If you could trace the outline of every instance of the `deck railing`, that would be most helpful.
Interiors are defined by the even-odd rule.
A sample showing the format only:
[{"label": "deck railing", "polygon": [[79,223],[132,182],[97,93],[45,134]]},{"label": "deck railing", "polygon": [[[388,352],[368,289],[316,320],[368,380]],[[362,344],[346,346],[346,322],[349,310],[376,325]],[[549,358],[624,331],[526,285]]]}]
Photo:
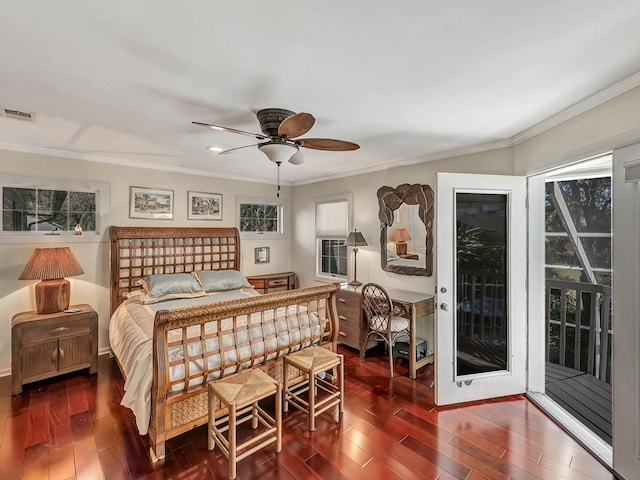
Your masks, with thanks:
[{"label": "deck railing", "polygon": [[557,280],[546,280],[546,361],[582,371],[610,384],[612,323],[611,310],[611,286],[588,284]]}]

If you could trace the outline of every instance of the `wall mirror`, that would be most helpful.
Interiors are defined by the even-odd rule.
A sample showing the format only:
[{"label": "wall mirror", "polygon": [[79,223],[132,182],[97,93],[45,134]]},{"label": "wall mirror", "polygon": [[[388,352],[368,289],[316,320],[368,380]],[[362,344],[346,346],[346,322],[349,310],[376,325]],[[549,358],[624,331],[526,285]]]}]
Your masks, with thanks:
[{"label": "wall mirror", "polygon": [[434,217],[434,193],[430,186],[418,184],[402,184],[395,188],[387,186],[380,187],[377,192],[379,208],[381,256],[381,265],[383,270],[400,274],[413,275],[431,276],[433,272],[433,262],[432,255],[433,243],[432,224]]}]

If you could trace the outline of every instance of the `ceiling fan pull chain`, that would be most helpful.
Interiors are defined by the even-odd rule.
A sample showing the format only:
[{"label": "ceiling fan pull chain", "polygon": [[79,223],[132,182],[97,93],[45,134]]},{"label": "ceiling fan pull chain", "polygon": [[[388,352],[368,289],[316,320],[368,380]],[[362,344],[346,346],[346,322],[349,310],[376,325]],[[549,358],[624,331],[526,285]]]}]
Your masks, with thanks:
[{"label": "ceiling fan pull chain", "polygon": [[277,198],[279,198],[280,194],[280,168],[281,162],[276,162],[277,166]]}]

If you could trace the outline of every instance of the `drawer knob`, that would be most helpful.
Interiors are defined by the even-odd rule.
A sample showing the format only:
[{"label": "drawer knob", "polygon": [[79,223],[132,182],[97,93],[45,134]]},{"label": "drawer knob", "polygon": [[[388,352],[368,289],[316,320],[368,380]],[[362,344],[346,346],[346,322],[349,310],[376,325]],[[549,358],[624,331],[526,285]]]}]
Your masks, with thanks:
[{"label": "drawer knob", "polygon": [[341,331],[339,332],[339,336],[346,337],[347,335],[347,334]]},{"label": "drawer knob", "polygon": [[51,330],[50,334],[53,335],[63,333],[69,330],[69,328],[67,327],[59,327],[52,330]]},{"label": "drawer knob", "polygon": [[339,315],[338,317],[340,321],[346,321],[346,317],[342,315]]},{"label": "drawer knob", "polygon": [[343,298],[338,298],[338,302],[342,303],[346,303],[346,300]]}]

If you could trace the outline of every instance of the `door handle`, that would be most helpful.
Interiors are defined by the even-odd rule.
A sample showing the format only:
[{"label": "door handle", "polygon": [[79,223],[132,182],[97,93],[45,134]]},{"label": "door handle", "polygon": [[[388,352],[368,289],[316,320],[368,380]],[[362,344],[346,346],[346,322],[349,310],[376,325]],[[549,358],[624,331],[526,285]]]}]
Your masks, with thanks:
[{"label": "door handle", "polygon": [[440,309],[444,311],[449,311],[450,309],[450,308],[449,304],[442,302],[439,306]]}]

